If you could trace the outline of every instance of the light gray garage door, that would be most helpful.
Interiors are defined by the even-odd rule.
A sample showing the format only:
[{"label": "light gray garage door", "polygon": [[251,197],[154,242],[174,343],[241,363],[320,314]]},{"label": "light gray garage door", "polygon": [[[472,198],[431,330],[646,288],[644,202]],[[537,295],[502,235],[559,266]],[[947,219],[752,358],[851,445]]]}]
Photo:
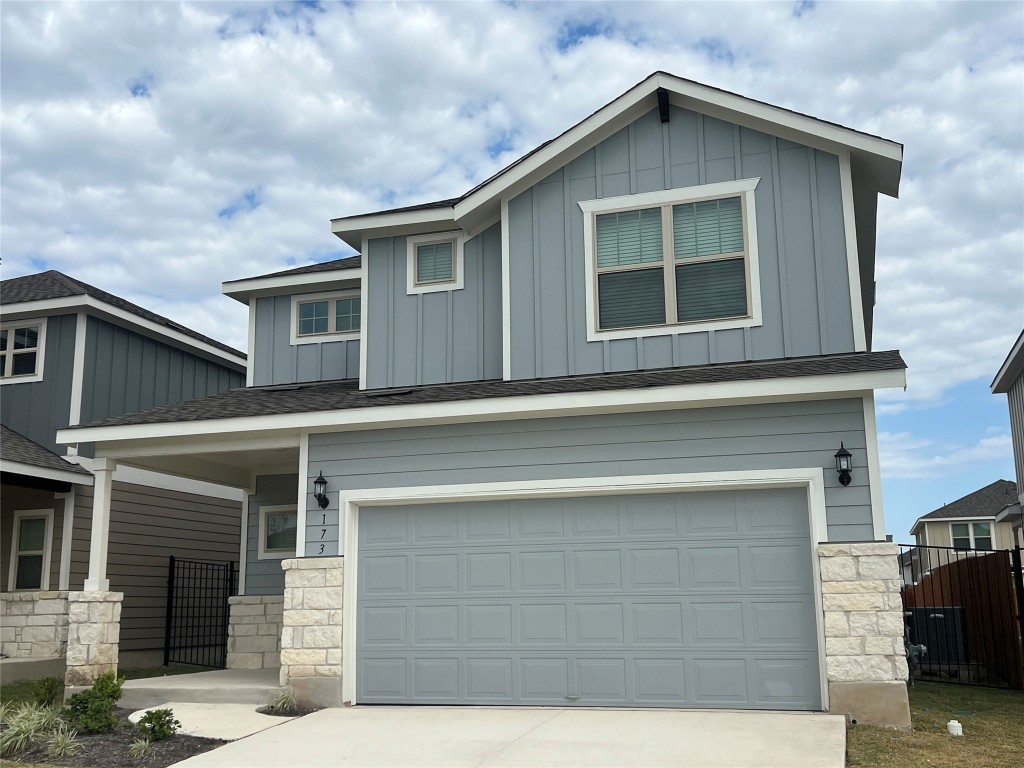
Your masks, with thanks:
[{"label": "light gray garage door", "polygon": [[366,508],[359,515],[357,693],[358,703],[483,704],[821,709],[806,495],[802,490],[785,490],[656,494]]}]

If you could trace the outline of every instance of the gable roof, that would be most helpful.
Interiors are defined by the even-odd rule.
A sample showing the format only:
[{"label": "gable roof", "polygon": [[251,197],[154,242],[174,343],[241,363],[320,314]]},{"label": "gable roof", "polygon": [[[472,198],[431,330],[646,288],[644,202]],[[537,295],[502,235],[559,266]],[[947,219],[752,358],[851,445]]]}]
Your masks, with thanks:
[{"label": "gable roof", "polygon": [[47,475],[46,470],[60,474],[68,473],[81,477],[77,480],[62,477],[72,482],[81,482],[92,477],[91,473],[79,466],[70,462],[46,448],[4,425],[0,425],[0,462],[4,472],[13,472],[19,474],[36,474],[38,469],[44,471],[39,474]]},{"label": "gable roof", "polygon": [[996,375],[991,385],[992,394],[1007,393],[1013,385],[1024,373],[1024,331],[1022,331]]},{"label": "gable roof", "polygon": [[358,250],[365,235],[386,228],[398,235],[457,225],[472,235],[497,214],[500,198],[511,198],[658,105],[658,91],[664,91],[672,104],[834,153],[849,153],[860,184],[893,197],[898,194],[904,146],[897,142],[658,70],[554,139],[545,142],[457,198],[332,219],[332,232]]},{"label": "gable roof", "polygon": [[[82,281],[55,270],[43,272],[0,281],[0,303],[8,313],[14,310],[14,305],[87,297],[153,325],[157,326],[172,334],[179,334],[218,351],[223,355],[236,359],[231,362],[244,367],[246,357],[245,353],[165,317]],[[17,307],[18,311],[30,311],[31,307]]]},{"label": "gable roof", "polygon": [[1018,503],[1016,483],[1006,480],[998,480],[986,486],[920,517],[911,529],[911,533],[915,533],[918,527],[924,522],[930,520],[942,520],[956,518],[993,518],[1006,507]]},{"label": "gable roof", "polygon": [[362,275],[353,271],[362,269],[362,256],[358,254],[338,259],[289,269],[252,277],[227,281],[222,284],[222,293],[243,303],[247,303],[250,297],[271,294],[285,288],[308,286],[312,289],[320,291],[332,289],[337,281],[359,279]]}]

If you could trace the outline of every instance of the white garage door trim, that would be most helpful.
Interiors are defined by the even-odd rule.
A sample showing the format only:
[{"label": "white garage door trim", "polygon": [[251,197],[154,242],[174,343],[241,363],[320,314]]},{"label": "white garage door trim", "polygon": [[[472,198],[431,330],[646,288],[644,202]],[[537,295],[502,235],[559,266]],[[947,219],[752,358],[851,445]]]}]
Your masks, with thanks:
[{"label": "white garage door trim", "polygon": [[821,699],[824,711],[829,709],[821,588],[817,544],[828,542],[823,471],[821,467],[795,469],[641,475],[600,478],[578,478],[370,489],[344,490],[339,491],[339,509],[343,517],[344,541],[340,544],[345,558],[343,625],[342,697],[345,704],[357,704],[357,661],[356,654],[358,527],[359,512],[362,507],[391,506],[407,503],[434,503],[496,500],[506,498],[518,499],[597,495],[796,487],[806,489],[808,500],[818,653]]}]

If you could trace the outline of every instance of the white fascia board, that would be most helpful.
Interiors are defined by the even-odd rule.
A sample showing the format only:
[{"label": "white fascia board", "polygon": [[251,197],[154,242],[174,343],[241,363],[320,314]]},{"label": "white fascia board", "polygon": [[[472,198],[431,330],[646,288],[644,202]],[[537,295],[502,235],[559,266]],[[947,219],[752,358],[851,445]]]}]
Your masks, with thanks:
[{"label": "white fascia board", "polygon": [[347,268],[287,276],[256,278],[222,282],[222,293],[244,304],[248,303],[250,298],[293,292],[317,291],[348,287],[358,287],[362,273],[362,269]]},{"label": "white fascia board", "polygon": [[1010,352],[1000,368],[990,386],[993,394],[1007,393],[1015,381],[1024,371],[1024,331],[1022,331]]},{"label": "white fascia board", "polygon": [[66,483],[89,486],[93,486],[93,476],[81,474],[70,470],[61,470],[49,468],[7,460],[0,460],[0,472],[15,474]]},{"label": "white fascia board", "polygon": [[168,327],[154,322],[87,295],[80,295],[70,297],[9,304],[4,306],[4,316],[7,321],[20,316],[50,316],[60,314],[68,314],[84,310],[89,311],[101,319],[112,320],[145,334],[218,360],[238,368],[242,373],[246,366],[246,357],[229,353],[221,349]]},{"label": "white fascia board", "polygon": [[629,412],[706,407],[799,399],[828,399],[846,396],[859,398],[872,389],[905,387],[905,370],[898,370],[681,385],[610,391],[529,395],[438,403],[382,406],[251,417],[154,424],[91,427],[58,430],[58,443],[96,442],[106,444],[103,451],[113,456],[118,454],[111,444],[118,441],[193,436],[221,437],[232,434],[240,436],[255,432],[267,434],[305,429],[311,433],[351,431],[445,423],[530,419],[613,412]]},{"label": "white fascia board", "polygon": [[840,173],[841,195],[847,263],[848,279],[851,307],[854,344],[854,351],[867,351],[865,313],[860,273],[859,247],[857,239],[851,162],[849,151],[844,151],[839,155],[840,163]]},{"label": "white fascia board", "polygon": [[455,223],[454,208],[428,208],[409,211],[373,214],[342,218],[332,220],[332,233],[357,250],[365,239],[405,235],[450,230]]},{"label": "white fascia board", "polygon": [[1007,506],[994,517],[995,523],[1012,522],[1012,518],[1022,518],[1022,504],[1018,503],[1016,504],[1012,504]]}]

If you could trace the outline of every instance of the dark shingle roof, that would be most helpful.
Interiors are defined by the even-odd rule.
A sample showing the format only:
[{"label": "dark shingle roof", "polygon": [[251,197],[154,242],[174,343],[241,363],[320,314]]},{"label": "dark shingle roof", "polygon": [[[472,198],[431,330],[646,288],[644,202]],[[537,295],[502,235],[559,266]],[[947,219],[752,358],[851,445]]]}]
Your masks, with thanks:
[{"label": "dark shingle roof", "polygon": [[993,517],[1007,506],[1018,503],[1016,484],[1012,481],[998,480],[989,485],[941,507],[919,518],[921,520],[949,518],[980,518]]},{"label": "dark shingle roof", "polygon": [[904,369],[906,365],[897,351],[855,353],[833,356],[708,365],[635,372],[510,381],[494,380],[377,390],[359,390],[355,380],[235,389],[202,399],[163,407],[80,426],[85,427],[147,424],[265,416],[413,404],[432,404],[515,396],[628,390],[687,384],[698,384]]},{"label": "dark shingle roof", "polygon": [[241,281],[286,276],[361,268],[361,255],[357,255],[320,263],[299,267],[237,280],[227,281],[227,285]]},{"label": "dark shingle roof", "polygon": [[83,468],[70,462],[53,452],[18,433],[6,426],[0,425],[0,459],[47,469],[66,471],[85,476],[90,476],[89,472]]},{"label": "dark shingle roof", "polygon": [[245,359],[244,353],[194,330],[128,301],[55,270],[0,281],[0,304],[7,305],[18,303],[48,300],[80,296],[88,296],[166,328],[171,329],[233,355]]}]

